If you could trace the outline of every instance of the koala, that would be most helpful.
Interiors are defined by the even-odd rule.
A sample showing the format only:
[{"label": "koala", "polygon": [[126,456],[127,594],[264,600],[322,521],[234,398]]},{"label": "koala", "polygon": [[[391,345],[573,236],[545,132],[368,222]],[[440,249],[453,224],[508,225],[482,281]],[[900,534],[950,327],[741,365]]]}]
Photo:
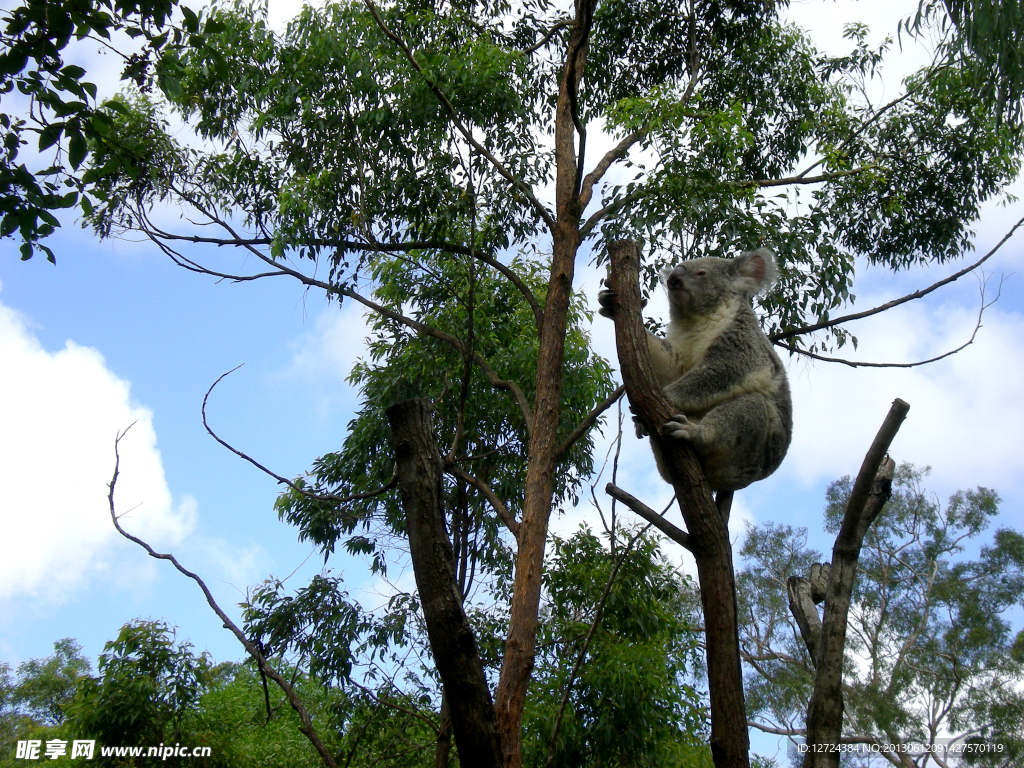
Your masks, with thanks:
[{"label": "koala", "polygon": [[[707,257],[686,261],[662,273],[670,304],[670,318],[664,338],[647,333],[652,368],[667,397],[679,411],[664,425],[663,436],[689,441],[702,463],[709,484],[713,491],[731,491],[740,489],[775,472],[787,452],[792,432],[792,404],[785,370],[751,307],[751,297],[770,287],[778,275],[772,251],[761,248],[730,259]],[[606,288],[598,296],[601,314],[611,318],[613,293]],[[669,480],[659,450],[652,442],[661,477]]]}]

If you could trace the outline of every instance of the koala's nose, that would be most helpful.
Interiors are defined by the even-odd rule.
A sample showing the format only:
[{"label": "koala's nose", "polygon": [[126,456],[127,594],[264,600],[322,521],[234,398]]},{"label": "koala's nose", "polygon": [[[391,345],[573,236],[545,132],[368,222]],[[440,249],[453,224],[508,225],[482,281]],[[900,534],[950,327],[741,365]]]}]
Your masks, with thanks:
[{"label": "koala's nose", "polygon": [[681,266],[678,266],[670,272],[667,282],[668,289],[674,289],[683,287],[685,272],[685,268]]}]

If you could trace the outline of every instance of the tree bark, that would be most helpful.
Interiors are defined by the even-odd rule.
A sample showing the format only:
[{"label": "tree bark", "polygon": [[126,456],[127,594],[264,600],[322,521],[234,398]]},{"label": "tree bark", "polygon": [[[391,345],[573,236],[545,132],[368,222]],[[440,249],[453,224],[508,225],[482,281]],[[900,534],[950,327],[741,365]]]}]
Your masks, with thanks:
[{"label": "tree bark", "polygon": [[519,527],[517,556],[506,648],[495,697],[495,706],[501,731],[506,768],[521,768],[521,727],[527,692],[534,665],[545,546],[554,490],[553,476],[557,463],[566,327],[577,251],[580,243],[580,202],[578,170],[583,154],[577,155],[575,143],[577,101],[576,92],[583,74],[591,22],[596,0],[578,0],[565,64],[560,81],[555,120],[555,222],[552,233],[552,261],[539,335],[534,414],[530,435],[522,520]]},{"label": "tree bark", "polygon": [[816,606],[825,600],[830,569],[830,563],[816,563],[811,566],[808,578],[797,576],[790,576],[787,581],[787,589],[790,611],[796,621],[813,664],[817,664],[817,657],[821,634],[821,622]]},{"label": "tree bark", "polygon": [[661,449],[686,525],[688,542],[696,560],[705,624],[709,690],[711,702],[711,751],[716,768],[749,768],[749,746],[738,636],[736,595],[731,543],[728,536],[727,519],[716,505],[697,457],[685,442],[661,439],[662,427],[675,411],[653,376],[645,331],[642,324],[639,284],[639,248],[634,242],[620,241],[609,246],[611,261],[609,283],[618,301],[614,309],[616,343],[621,373],[631,407]]},{"label": "tree bark", "polygon": [[864,537],[890,496],[895,462],[885,454],[909,409],[907,402],[896,399],[865,458],[848,500],[840,530],[835,541],[816,658],[814,687],[808,707],[804,768],[838,768],[840,753],[832,749],[840,743],[843,717],[842,672],[846,632],[858,558]]},{"label": "tree bark", "polygon": [[456,578],[454,556],[445,525],[442,490],[442,460],[433,432],[431,406],[425,398],[396,403],[387,410],[395,453],[398,483],[407,525],[411,559],[432,653],[451,712],[452,726],[461,765],[499,768],[502,764],[501,742],[494,708],[473,633],[466,616]]}]

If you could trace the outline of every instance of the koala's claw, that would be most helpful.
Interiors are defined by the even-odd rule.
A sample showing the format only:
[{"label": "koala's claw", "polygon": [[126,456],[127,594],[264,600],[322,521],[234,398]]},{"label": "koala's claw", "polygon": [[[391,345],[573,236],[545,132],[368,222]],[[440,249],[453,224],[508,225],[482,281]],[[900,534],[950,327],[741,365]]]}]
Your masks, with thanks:
[{"label": "koala's claw", "polygon": [[677,439],[693,441],[698,426],[692,423],[682,414],[677,414],[664,424],[663,433],[664,435]]},{"label": "koala's claw", "polygon": [[638,416],[633,415],[633,419],[636,436],[639,440],[640,439],[650,436],[647,430],[642,423]]}]

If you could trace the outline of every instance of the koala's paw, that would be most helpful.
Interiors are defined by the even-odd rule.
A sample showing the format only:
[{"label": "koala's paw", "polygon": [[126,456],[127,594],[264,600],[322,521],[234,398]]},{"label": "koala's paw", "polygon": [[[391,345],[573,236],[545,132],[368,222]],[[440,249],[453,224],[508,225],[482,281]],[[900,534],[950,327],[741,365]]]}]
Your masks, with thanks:
[{"label": "koala's paw", "polygon": [[613,305],[616,295],[615,291],[605,287],[598,292],[598,299],[599,307],[598,312],[603,316],[610,318],[614,318],[614,310]]},{"label": "koala's paw", "polygon": [[697,433],[699,427],[688,420],[684,414],[676,414],[670,420],[666,422],[663,428],[663,434],[666,436],[683,440],[693,441]]},{"label": "koala's paw", "polygon": [[648,432],[638,417],[634,415],[633,419],[635,431],[637,438],[641,439],[649,436]]}]

